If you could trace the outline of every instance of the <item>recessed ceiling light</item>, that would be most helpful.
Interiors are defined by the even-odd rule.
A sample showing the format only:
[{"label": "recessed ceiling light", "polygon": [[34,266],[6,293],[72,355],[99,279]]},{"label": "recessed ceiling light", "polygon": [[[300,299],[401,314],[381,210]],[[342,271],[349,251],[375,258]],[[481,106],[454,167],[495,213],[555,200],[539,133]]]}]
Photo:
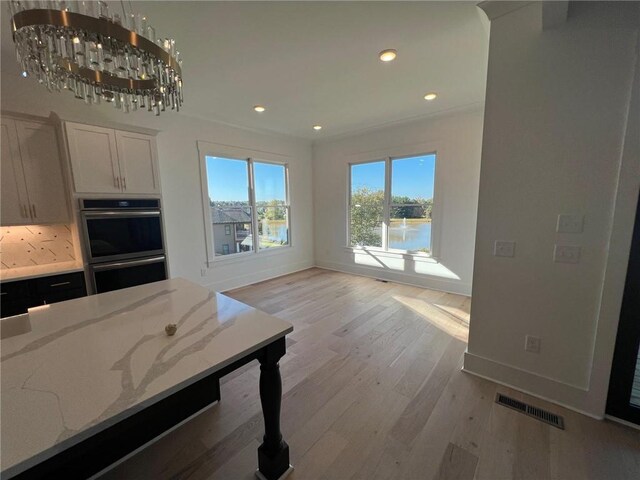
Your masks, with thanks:
[{"label": "recessed ceiling light", "polygon": [[313,128],[314,130],[318,131],[322,129],[322,126],[320,125],[314,125]]},{"label": "recessed ceiling light", "polygon": [[397,51],[394,49],[388,49],[381,51],[379,55],[380,60],[384,62],[389,62],[394,60],[397,56]]},{"label": "recessed ceiling light", "polygon": [[255,105],[253,108],[256,112],[261,113],[265,111],[267,109],[264,106],[260,105]]},{"label": "recessed ceiling light", "polygon": [[425,94],[424,99],[428,101],[431,101],[437,98],[437,94],[435,92],[432,92]]}]

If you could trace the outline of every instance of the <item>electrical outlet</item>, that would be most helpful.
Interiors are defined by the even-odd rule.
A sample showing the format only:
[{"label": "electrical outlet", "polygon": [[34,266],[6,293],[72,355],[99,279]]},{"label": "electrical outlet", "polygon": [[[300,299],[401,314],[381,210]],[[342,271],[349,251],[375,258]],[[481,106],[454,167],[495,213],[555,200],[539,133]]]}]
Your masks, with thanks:
[{"label": "electrical outlet", "polygon": [[515,242],[511,241],[495,241],[494,248],[494,256],[505,257],[514,257],[515,253]]},{"label": "electrical outlet", "polygon": [[557,227],[556,229],[557,233],[582,233],[583,231],[584,216],[575,214],[559,214],[557,221]]},{"label": "electrical outlet", "polygon": [[538,354],[540,353],[541,345],[541,338],[529,335],[526,335],[525,340],[525,351]]},{"label": "electrical outlet", "polygon": [[554,254],[553,258],[554,262],[559,263],[569,263],[574,264],[579,263],[581,254],[581,247],[579,246],[560,245],[556,244],[554,248]]}]

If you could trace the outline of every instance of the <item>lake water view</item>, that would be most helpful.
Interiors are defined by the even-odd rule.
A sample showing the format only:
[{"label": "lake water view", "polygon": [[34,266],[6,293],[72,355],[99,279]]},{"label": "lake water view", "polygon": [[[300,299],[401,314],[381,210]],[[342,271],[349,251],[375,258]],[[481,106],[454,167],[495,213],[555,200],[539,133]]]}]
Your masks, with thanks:
[{"label": "lake water view", "polygon": [[[389,248],[412,251],[422,251],[431,249],[431,222],[423,221],[412,219],[405,221],[401,219],[392,219],[390,224],[389,235]],[[268,222],[262,221],[261,237],[271,242],[288,242],[288,229],[285,221],[272,221]],[[267,236],[263,235],[266,229]]]},{"label": "lake water view", "polygon": [[389,234],[389,248],[394,249],[398,249],[412,251],[418,251],[431,250],[431,222],[424,221],[408,220],[392,219],[390,223]]},{"label": "lake water view", "polygon": [[269,248],[275,246],[279,246],[288,244],[288,228],[285,220],[261,220],[259,225],[260,245],[261,248]]}]

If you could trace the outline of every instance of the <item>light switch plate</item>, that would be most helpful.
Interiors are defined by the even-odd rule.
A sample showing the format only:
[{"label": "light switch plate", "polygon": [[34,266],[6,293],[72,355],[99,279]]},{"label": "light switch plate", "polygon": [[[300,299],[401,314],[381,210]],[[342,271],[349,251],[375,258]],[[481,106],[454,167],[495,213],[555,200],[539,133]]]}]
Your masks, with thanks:
[{"label": "light switch plate", "polygon": [[494,256],[505,257],[514,257],[515,253],[515,242],[511,241],[495,241],[494,248],[494,253],[493,251]]},{"label": "light switch plate", "polygon": [[557,233],[582,233],[583,231],[584,216],[577,214],[559,214],[557,221]]},{"label": "light switch plate", "polygon": [[526,335],[525,340],[525,351],[532,353],[540,354],[541,344],[541,338],[530,335]]},{"label": "light switch plate", "polygon": [[581,254],[581,246],[560,245],[556,244],[554,248],[554,254],[553,258],[554,262],[559,263],[569,263],[574,264],[579,263]]}]

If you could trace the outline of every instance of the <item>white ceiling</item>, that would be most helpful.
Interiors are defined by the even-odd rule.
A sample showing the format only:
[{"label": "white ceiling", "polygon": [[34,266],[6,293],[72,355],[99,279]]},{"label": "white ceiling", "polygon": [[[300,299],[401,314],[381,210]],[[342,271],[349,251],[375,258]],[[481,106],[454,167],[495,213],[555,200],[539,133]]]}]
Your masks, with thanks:
[{"label": "white ceiling", "polygon": [[[225,122],[231,124],[314,139],[349,133],[377,126],[478,104],[484,101],[488,45],[488,25],[474,2],[134,2],[132,7],[148,17],[158,33],[175,38],[184,61],[185,105],[182,113]],[[387,64],[379,61],[378,52],[387,48],[398,49],[398,59]],[[3,57],[12,47],[8,28],[2,28]],[[439,92],[438,100],[426,102],[422,96],[429,91]],[[264,114],[256,114],[252,108],[256,103],[268,107]],[[319,133],[311,129],[315,123],[325,127]],[[121,8],[119,1],[111,9]]]}]

